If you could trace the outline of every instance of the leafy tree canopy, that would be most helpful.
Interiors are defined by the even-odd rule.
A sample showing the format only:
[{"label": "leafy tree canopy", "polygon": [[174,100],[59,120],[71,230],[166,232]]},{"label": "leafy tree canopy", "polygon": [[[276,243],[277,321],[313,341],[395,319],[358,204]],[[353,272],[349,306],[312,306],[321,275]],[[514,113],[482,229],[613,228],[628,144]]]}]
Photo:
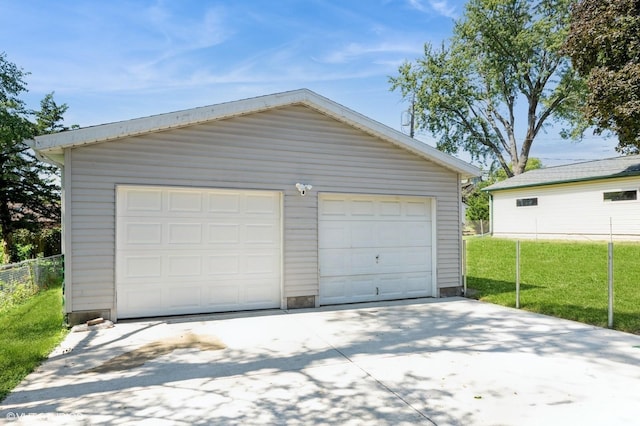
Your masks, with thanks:
[{"label": "leafy tree canopy", "polygon": [[[17,251],[14,242],[14,235],[18,229],[38,230],[53,223],[59,223],[60,215],[60,189],[55,168],[38,160],[34,153],[24,141],[30,139],[39,134],[65,130],[59,123],[68,106],[55,104],[52,94],[46,96],[41,103],[42,110],[36,112],[28,110],[19,96],[26,91],[25,78],[28,74],[20,68],[7,60],[5,53],[0,53],[0,233],[3,243],[4,260],[15,260]],[[30,121],[35,116],[36,122]]]},{"label": "leafy tree canopy", "polygon": [[571,11],[571,26],[565,49],[578,72],[587,79],[588,93],[584,109],[585,115],[596,127],[596,134],[607,130],[617,133],[619,140],[617,150],[622,153],[640,153],[640,0],[580,0],[573,5]]},{"label": "leafy tree canopy", "polygon": [[[498,162],[508,177],[522,173],[525,169],[533,141],[551,119],[570,124],[563,135],[578,136],[581,130],[579,113],[584,85],[560,51],[568,30],[570,0],[469,0],[463,17],[456,23],[453,36],[447,44],[437,49],[426,43],[424,56],[413,63],[406,62],[400,67],[398,76],[390,78],[391,89],[400,91],[404,99],[414,99],[415,118],[419,127],[432,133],[439,140],[438,148],[449,153],[456,153],[460,148],[470,153],[473,159],[491,159]],[[515,105],[523,101],[524,113]]]}]

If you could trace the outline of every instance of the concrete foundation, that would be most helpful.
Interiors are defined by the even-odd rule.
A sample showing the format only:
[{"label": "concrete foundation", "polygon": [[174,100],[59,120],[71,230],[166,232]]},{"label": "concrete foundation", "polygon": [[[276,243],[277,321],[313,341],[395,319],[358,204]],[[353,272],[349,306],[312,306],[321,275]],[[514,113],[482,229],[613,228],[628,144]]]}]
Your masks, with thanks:
[{"label": "concrete foundation", "polygon": [[287,309],[315,308],[315,296],[299,296],[297,297],[287,297]]},{"label": "concrete foundation", "polygon": [[462,290],[463,290],[462,286],[457,286],[459,287],[452,287],[440,288],[439,291],[439,297],[457,297],[462,295]]},{"label": "concrete foundation", "polygon": [[106,320],[111,320],[111,310],[92,310],[90,311],[79,311],[68,313],[66,316],[66,321],[69,326],[73,326],[85,323],[90,320],[97,318],[102,318]]}]

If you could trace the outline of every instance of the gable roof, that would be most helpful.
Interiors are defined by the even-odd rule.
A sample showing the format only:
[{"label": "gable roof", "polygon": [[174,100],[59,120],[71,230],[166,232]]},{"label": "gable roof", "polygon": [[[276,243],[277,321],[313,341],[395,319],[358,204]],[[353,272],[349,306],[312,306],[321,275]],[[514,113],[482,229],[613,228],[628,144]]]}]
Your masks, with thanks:
[{"label": "gable roof", "polygon": [[539,169],[531,170],[503,181],[498,182],[483,189],[488,192],[509,189],[551,185],[555,184],[607,179],[640,175],[640,155],[630,155],[632,156],[618,157]]},{"label": "gable roof", "polygon": [[84,145],[103,142],[172,129],[244,115],[292,105],[304,105],[326,115],[400,147],[458,173],[465,177],[477,176],[481,173],[478,168],[464,161],[439,151],[423,142],[409,137],[404,134],[306,89],[291,91],[202,107],[83,128],[47,135],[37,136],[30,144],[38,154],[60,165],[64,165],[64,149]]}]

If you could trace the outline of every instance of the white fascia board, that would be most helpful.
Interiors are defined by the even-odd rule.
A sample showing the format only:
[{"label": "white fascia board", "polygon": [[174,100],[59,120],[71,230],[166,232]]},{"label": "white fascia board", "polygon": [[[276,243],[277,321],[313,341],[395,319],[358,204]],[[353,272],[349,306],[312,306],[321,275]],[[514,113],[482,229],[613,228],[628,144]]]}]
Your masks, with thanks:
[{"label": "white fascia board", "polygon": [[37,136],[33,145],[34,149],[42,152],[106,141],[192,125],[265,110],[293,103],[300,102],[306,98],[297,91],[241,100],[151,116],[83,128],[47,135]]},{"label": "white fascia board", "polygon": [[311,102],[306,103],[308,106],[326,114],[338,120],[360,129],[372,135],[392,143],[400,147],[408,150],[424,158],[460,173],[462,178],[481,176],[481,170],[475,166],[448,154],[444,153],[429,145],[421,141],[417,140],[352,110],[312,92],[308,92],[313,96]]}]

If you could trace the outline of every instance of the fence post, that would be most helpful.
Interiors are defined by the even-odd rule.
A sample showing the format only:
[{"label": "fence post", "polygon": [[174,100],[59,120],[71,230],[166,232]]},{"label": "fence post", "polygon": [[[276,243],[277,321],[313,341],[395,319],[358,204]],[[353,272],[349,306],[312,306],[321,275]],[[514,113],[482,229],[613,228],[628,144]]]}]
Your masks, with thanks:
[{"label": "fence post", "polygon": [[520,307],[520,242],[518,239],[516,242],[516,308],[519,309]]},{"label": "fence post", "polygon": [[614,282],[613,273],[613,242],[609,242],[608,245],[608,327],[613,329],[613,321],[614,299],[614,295],[613,280]]},{"label": "fence post", "polygon": [[38,288],[40,288],[41,274],[40,267],[38,259],[34,259],[36,260],[33,262],[34,278],[34,284],[38,286]]}]

